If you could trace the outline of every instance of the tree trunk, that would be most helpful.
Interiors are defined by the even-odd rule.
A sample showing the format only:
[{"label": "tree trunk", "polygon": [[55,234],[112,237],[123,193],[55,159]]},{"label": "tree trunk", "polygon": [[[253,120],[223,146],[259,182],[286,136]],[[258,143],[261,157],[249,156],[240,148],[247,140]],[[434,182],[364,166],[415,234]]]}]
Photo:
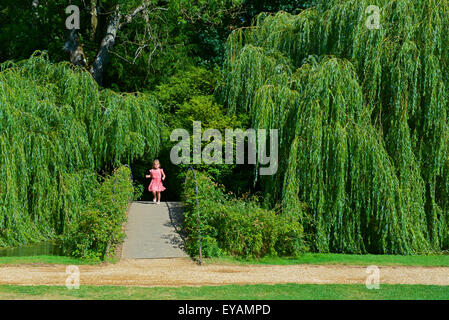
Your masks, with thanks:
[{"label": "tree trunk", "polygon": [[94,62],[91,70],[91,74],[98,84],[102,85],[103,76],[106,66],[109,60],[109,50],[113,48],[115,41],[117,33],[120,27],[120,19],[119,6],[117,6],[115,12],[111,17],[108,24],[106,34],[101,43],[100,49]]},{"label": "tree trunk", "polygon": [[98,84],[102,84],[104,72],[107,65],[109,61],[109,52],[114,46],[117,33],[122,27],[131,22],[136,15],[145,10],[148,6],[149,1],[143,1],[143,4],[137,8],[129,14],[124,17],[124,21],[120,24],[121,16],[120,11],[120,7],[117,5],[114,13],[111,17],[108,23],[106,34],[101,43],[100,49],[94,62],[91,70],[91,74]]},{"label": "tree trunk", "polygon": [[98,24],[97,2],[97,0],[91,0],[91,40],[94,40],[95,38],[96,33]]},{"label": "tree trunk", "polygon": [[70,60],[73,65],[80,67],[85,67],[87,66],[87,62],[82,48],[79,42],[78,34],[76,29],[72,29],[70,32],[66,42],[63,48],[65,52],[66,51],[70,53]]}]

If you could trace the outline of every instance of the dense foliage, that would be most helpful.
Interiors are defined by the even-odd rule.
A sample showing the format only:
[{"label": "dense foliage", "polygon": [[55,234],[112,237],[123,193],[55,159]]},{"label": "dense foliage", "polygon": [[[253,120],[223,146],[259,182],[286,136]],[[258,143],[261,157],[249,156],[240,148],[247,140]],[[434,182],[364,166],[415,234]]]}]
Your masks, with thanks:
[{"label": "dense foliage", "polygon": [[[153,94],[162,106],[161,118],[166,125],[162,132],[162,147],[158,157],[165,171],[170,176],[165,182],[167,189],[164,193],[164,199],[178,200],[181,194],[180,185],[184,182],[187,165],[172,165],[170,158],[170,151],[177,142],[170,141],[170,134],[175,129],[184,129],[192,133],[192,121],[201,121],[203,131],[209,128],[215,128],[223,132],[227,128],[241,128],[246,126],[248,118],[244,115],[228,115],[224,106],[218,103],[214,93],[220,75],[218,70],[211,71],[203,67],[189,67],[184,71],[179,71],[165,83],[157,86]],[[235,165],[211,165],[199,164],[194,167],[204,171],[212,176],[217,183],[225,184],[228,190],[238,193],[247,193],[252,183],[251,175],[252,171],[251,166]],[[143,159],[132,164],[133,171],[137,180],[143,184],[149,183],[144,177],[151,164],[150,159]],[[143,199],[153,199],[148,192],[144,192]]]},{"label": "dense foliage", "polygon": [[[118,31],[117,38],[110,54],[110,62],[107,68],[103,85],[118,91],[145,91],[167,80],[178,71],[194,65],[211,67],[222,64],[226,39],[231,31],[239,27],[248,25],[254,16],[264,11],[275,12],[279,10],[291,11],[312,5],[315,0],[270,0],[266,1],[244,0],[197,0],[193,1],[179,0],[152,0],[149,4],[146,14],[137,16],[125,27]],[[93,63],[106,32],[107,25],[117,5],[122,16],[128,14],[146,1],[138,0],[17,0],[0,2],[0,61],[27,59],[37,50],[47,50],[52,62],[68,61],[69,56],[62,49],[67,38],[67,31],[65,27],[65,19],[69,16],[64,12],[68,5],[77,5],[80,9],[81,20],[79,33],[80,41],[89,66]]]},{"label": "dense foliage", "polygon": [[114,252],[117,244],[121,243],[124,238],[123,224],[126,220],[125,212],[133,195],[133,187],[130,177],[131,171],[126,167],[121,167],[114,172],[112,176],[107,177],[104,182],[92,189],[93,194],[90,195],[91,200],[84,204],[80,213],[67,227],[68,231],[62,236],[62,244],[65,254],[76,257],[84,258],[93,261],[98,261],[103,259],[108,248],[110,252]]},{"label": "dense foliage", "polygon": [[195,181],[190,170],[183,189],[183,199],[186,205],[185,226],[188,236],[186,242],[186,250],[193,256],[198,255],[198,223],[199,223],[202,240],[202,252],[205,257],[213,257],[226,254],[244,257],[260,257],[266,255],[296,255],[304,251],[303,232],[301,225],[294,216],[284,215],[277,215],[274,210],[269,210],[261,208],[254,199],[237,199],[231,194],[225,193],[222,187],[212,181],[206,174],[197,171],[199,210],[197,210],[196,201]]},{"label": "dense foliage", "polygon": [[[421,0],[376,1],[354,0],[345,1],[333,0],[295,15],[284,13],[259,17],[252,28],[235,31],[229,38],[222,92],[231,112],[246,112],[250,114],[252,127],[280,129],[279,174],[265,179],[265,192],[276,195],[287,211],[293,211],[297,203],[307,203],[311,219],[303,219],[298,209],[298,215],[311,239],[312,249],[323,252],[374,253],[416,253],[449,248],[449,209],[448,205],[449,179],[448,137],[449,57],[449,1]],[[369,15],[365,10],[371,5],[380,6],[380,29],[370,29],[365,25]]]},{"label": "dense foliage", "polygon": [[109,90],[101,91],[88,73],[72,71],[67,63],[52,65],[45,56],[35,56],[18,64],[8,63],[1,65],[0,80],[0,246],[15,245],[50,238],[66,232],[69,224],[81,214],[85,203],[91,201],[94,190],[98,187],[97,174],[103,171],[110,172],[114,168],[143,156],[153,157],[157,154],[160,143],[160,131],[158,118],[154,116],[157,105],[153,99],[144,95],[119,95]]},{"label": "dense foliage", "polygon": [[[172,145],[169,136],[173,129],[182,128],[192,132],[192,121],[202,121],[203,129],[258,128],[279,130],[279,171],[272,177],[255,177],[256,167],[249,165],[194,165],[205,174],[199,174],[202,229],[206,256],[228,254],[250,256],[297,254],[306,247],[321,252],[416,254],[449,249],[449,109],[449,0],[225,0],[156,0],[74,0],[69,2],[80,7],[79,49],[87,59],[86,70],[74,69],[66,62],[70,56],[62,49],[69,35],[64,25],[68,0],[19,0],[0,3],[0,63],[9,60],[0,66],[0,246],[9,246],[62,236],[70,254],[99,259],[110,235],[119,242],[121,236],[118,230],[129,189],[124,168],[117,171],[113,177],[121,177],[120,200],[107,209],[111,202],[111,177],[100,184],[101,176],[106,176],[125,163],[130,164],[139,187],[133,196],[138,198],[148,183],[144,178],[155,156],[159,158],[167,174],[165,199],[179,199],[187,165],[172,165],[169,158]],[[124,22],[109,52],[101,90],[89,72],[102,44],[109,23],[118,12]],[[189,175],[182,195],[187,205],[188,251],[195,256],[197,235],[192,181]],[[372,5],[380,7],[380,28],[367,28],[367,22],[374,13],[365,11]],[[241,195],[261,191],[263,201],[231,196],[228,191]],[[131,18],[129,14],[143,4],[146,8]]]},{"label": "dense foliage", "polygon": [[[148,10],[142,15],[138,15],[128,24],[118,31],[115,44],[110,53],[109,65],[106,70],[104,85],[117,91],[144,91],[149,87],[153,87],[187,65],[200,64],[212,65],[221,60],[224,49],[224,43],[230,31],[226,26],[238,20],[236,16],[239,11],[241,0],[218,1],[212,0],[187,1],[181,0],[158,0],[149,2]],[[68,61],[69,57],[62,49],[68,37],[65,21],[68,16],[65,11],[68,5],[77,5],[80,10],[80,43],[90,67],[97,56],[109,22],[117,7],[122,16],[128,15],[145,2],[141,0],[34,0],[18,0],[0,2],[0,43],[0,61],[26,59],[37,50],[47,50],[52,62]]]}]

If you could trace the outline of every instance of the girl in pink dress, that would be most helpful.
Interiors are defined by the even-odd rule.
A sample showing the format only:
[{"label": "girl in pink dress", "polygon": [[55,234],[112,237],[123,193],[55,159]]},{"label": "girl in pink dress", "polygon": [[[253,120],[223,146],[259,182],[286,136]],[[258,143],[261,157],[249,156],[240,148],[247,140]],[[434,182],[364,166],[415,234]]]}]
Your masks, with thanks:
[{"label": "girl in pink dress", "polygon": [[159,206],[161,197],[161,192],[167,189],[163,186],[162,181],[165,180],[165,175],[164,171],[160,167],[160,163],[158,159],[156,159],[153,163],[153,169],[149,170],[150,174],[145,176],[147,177],[145,178],[150,178],[152,179],[150,184],[148,190],[153,193],[154,199],[153,197],[153,202],[157,203]]}]

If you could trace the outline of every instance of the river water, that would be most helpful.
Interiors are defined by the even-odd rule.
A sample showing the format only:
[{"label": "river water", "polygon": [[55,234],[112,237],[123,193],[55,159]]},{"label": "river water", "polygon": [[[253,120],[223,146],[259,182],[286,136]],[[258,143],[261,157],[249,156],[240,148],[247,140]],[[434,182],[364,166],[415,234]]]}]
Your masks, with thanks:
[{"label": "river water", "polygon": [[62,248],[54,242],[42,242],[40,243],[13,248],[3,248],[5,249],[0,248],[0,257],[13,257],[34,256],[50,255],[57,256],[62,256]]}]

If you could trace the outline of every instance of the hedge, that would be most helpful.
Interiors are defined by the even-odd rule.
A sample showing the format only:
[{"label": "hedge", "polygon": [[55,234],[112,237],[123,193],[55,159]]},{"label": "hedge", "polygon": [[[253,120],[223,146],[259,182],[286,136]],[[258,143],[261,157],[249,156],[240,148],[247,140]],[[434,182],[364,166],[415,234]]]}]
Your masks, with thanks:
[{"label": "hedge", "polygon": [[222,255],[230,255],[240,257],[261,257],[267,255],[296,256],[305,250],[302,227],[293,215],[277,213],[273,210],[264,209],[253,199],[237,199],[231,194],[226,194],[223,188],[215,183],[205,174],[201,172],[196,172],[199,192],[199,210],[196,209],[196,200],[195,185],[192,173],[188,173],[182,196],[185,207],[185,214],[186,248],[188,253],[192,256],[198,255],[198,213],[200,217],[200,228],[202,240],[202,253],[204,257],[214,257]]}]

